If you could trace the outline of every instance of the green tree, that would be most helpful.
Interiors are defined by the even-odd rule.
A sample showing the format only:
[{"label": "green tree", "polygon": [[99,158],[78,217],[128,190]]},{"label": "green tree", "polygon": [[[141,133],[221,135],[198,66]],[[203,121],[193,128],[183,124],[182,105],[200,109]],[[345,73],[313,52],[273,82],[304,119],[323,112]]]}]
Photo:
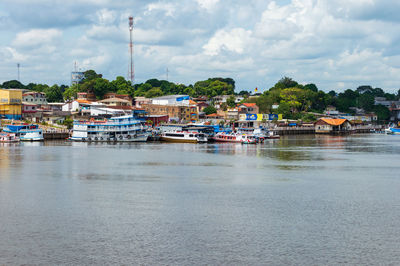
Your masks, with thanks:
[{"label": "green tree", "polygon": [[93,70],[88,70],[84,72],[84,77],[80,83],[85,83],[85,82],[99,78],[102,78],[102,74],[98,74]]},{"label": "green tree", "polygon": [[76,99],[77,97],[77,93],[81,91],[80,88],[80,84],[75,84],[65,90],[63,94],[64,99],[67,100]]},{"label": "green tree", "polygon": [[35,91],[40,92],[44,92],[50,87],[46,84],[36,84],[34,85],[32,90]]},{"label": "green tree", "polygon": [[358,106],[359,108],[363,108],[366,111],[372,111],[374,107],[374,98],[371,93],[363,93],[365,94],[361,94],[358,99]]},{"label": "green tree", "polygon": [[292,112],[296,112],[304,110],[307,110],[309,106],[308,102],[306,102],[305,94],[304,91],[298,88],[288,88],[281,91],[281,105],[282,103],[286,103],[289,105]]},{"label": "green tree", "polygon": [[126,80],[125,78],[121,76],[117,76],[115,80],[111,81],[111,88],[118,94],[127,94],[131,96],[135,95],[134,94],[134,90],[132,86],[131,87],[131,82]]},{"label": "green tree", "polygon": [[148,91],[153,88],[152,87],[150,84],[146,83],[141,83],[143,84],[136,84],[135,87],[135,97],[144,96],[147,92]]},{"label": "green tree", "polygon": [[281,78],[274,86],[273,88],[278,89],[283,89],[296,87],[299,84],[291,78],[284,76],[286,77]]},{"label": "green tree", "polygon": [[379,121],[388,121],[390,117],[390,110],[386,107],[382,105],[376,105],[375,107],[374,105],[373,111],[377,116]]},{"label": "green tree", "polygon": [[289,118],[293,117],[291,115],[291,107],[288,103],[284,102],[281,102],[278,107],[277,112],[278,114],[282,114],[283,116],[283,118]]},{"label": "green tree", "polygon": [[63,120],[63,125],[64,125],[69,129],[71,129],[73,126],[73,119],[70,118],[72,117],[66,117],[64,121]]},{"label": "green tree", "polygon": [[22,83],[16,80],[9,80],[11,81],[7,81],[3,83],[1,87],[3,88],[10,89],[8,88],[17,89],[24,89],[25,87]]},{"label": "green tree", "polygon": [[247,97],[250,95],[250,92],[246,90],[242,90],[239,92],[239,96],[240,95],[246,98]]},{"label": "green tree", "polygon": [[312,122],[316,121],[316,118],[313,114],[307,113],[302,116],[302,120],[306,122]]},{"label": "green tree", "polygon": [[217,109],[213,106],[210,105],[210,106],[205,107],[203,110],[205,113],[207,115],[215,113],[217,113]]},{"label": "green tree", "polygon": [[316,92],[318,92],[318,89],[316,85],[312,83],[306,85],[305,84],[304,89],[310,90]]},{"label": "green tree", "polygon": [[231,95],[226,101],[227,105],[231,108],[234,108],[236,105],[235,99],[236,101],[236,99],[234,95]]},{"label": "green tree", "polygon": [[[110,82],[106,79],[101,78],[97,78],[91,81],[94,81],[93,88],[93,92],[95,95],[97,99],[102,99],[106,93],[110,91],[111,90],[111,86]],[[90,80],[89,82],[91,82]]]},{"label": "green tree", "polygon": [[234,82],[231,78],[226,79],[218,78],[213,78],[203,81],[199,81],[195,83],[194,88],[195,92],[195,96],[205,95],[209,97],[214,97],[218,95],[230,95],[234,94]]},{"label": "green tree", "polygon": [[54,85],[44,90],[45,95],[46,93],[46,98],[48,102],[63,102],[63,94],[61,89],[58,85]]},{"label": "green tree", "polygon": [[158,96],[163,96],[163,93],[161,89],[159,88],[154,88],[150,89],[150,90],[146,92],[145,97],[149,98],[160,97]]}]

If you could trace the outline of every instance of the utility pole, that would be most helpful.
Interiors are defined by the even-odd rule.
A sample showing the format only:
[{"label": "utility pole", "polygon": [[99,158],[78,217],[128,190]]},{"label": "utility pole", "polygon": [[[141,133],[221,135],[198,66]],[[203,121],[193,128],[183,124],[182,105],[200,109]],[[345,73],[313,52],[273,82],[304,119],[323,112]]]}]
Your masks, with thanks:
[{"label": "utility pole", "polygon": [[130,40],[130,45],[129,43],[130,51],[130,72],[129,74],[132,86],[133,86],[134,82],[134,71],[133,54],[133,43],[132,38],[133,22],[133,18],[131,15],[129,18],[129,22]]},{"label": "utility pole", "polygon": [[17,73],[18,79],[16,80],[20,81],[20,63],[17,63]]},{"label": "utility pole", "polygon": [[168,79],[169,77],[169,70],[167,66],[166,71],[166,80],[169,81]]}]

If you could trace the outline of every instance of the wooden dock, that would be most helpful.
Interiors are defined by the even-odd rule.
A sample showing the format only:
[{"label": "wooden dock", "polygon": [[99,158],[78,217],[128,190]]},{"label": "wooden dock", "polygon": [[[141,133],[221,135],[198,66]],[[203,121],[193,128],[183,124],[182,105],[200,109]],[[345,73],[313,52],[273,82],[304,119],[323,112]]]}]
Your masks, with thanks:
[{"label": "wooden dock", "polygon": [[[270,130],[274,132],[274,134],[276,134],[281,136],[288,135],[292,135],[311,134],[315,134],[315,128],[313,127],[306,127],[296,126],[294,127],[277,127]],[[365,125],[360,125],[356,126],[353,126],[351,131],[347,133],[369,133],[375,130],[376,131],[382,130],[382,126]]]},{"label": "wooden dock", "polygon": [[62,132],[43,132],[44,141],[45,140],[64,140],[68,138],[69,137],[69,133],[68,131],[64,131]]}]

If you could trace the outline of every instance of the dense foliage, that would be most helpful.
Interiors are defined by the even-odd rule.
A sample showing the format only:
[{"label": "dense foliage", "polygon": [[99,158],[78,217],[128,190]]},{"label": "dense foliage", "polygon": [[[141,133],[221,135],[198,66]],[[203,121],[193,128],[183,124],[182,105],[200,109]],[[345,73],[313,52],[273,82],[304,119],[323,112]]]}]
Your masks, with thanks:
[{"label": "dense foliage", "polygon": [[[107,92],[114,92],[118,94],[127,94],[133,97],[141,96],[151,98],[165,95],[178,94],[188,95],[192,97],[205,96],[211,98],[220,95],[232,95],[221,105],[223,110],[236,105],[234,95],[240,95],[245,97],[245,102],[256,102],[261,113],[281,113],[286,118],[296,119],[301,118],[305,121],[313,120],[315,116],[311,113],[321,113],[329,106],[333,106],[341,112],[354,114],[357,109],[362,109],[366,112],[373,112],[377,114],[379,120],[387,120],[390,116],[390,112],[387,107],[375,104],[375,97],[382,97],[388,100],[400,100],[400,89],[397,94],[386,93],[380,88],[373,88],[367,85],[361,86],[354,90],[348,89],[339,93],[332,90],[327,93],[321,90],[313,83],[302,85],[288,77],[284,77],[276,83],[273,87],[256,97],[250,97],[250,92],[244,89],[235,94],[235,81],[230,78],[222,78],[218,77],[196,82],[192,85],[177,84],[164,80],[150,79],[143,83],[133,85],[122,76],[118,76],[115,80],[109,81],[93,70],[89,70],[84,73],[84,79],[78,84],[70,86],[38,84],[32,83],[25,85],[16,80],[7,81],[2,84],[2,88],[18,88],[44,92],[49,102],[59,102],[77,97],[77,92],[92,92],[100,100]],[[206,113],[212,113],[216,112],[214,107],[210,107]],[[273,110],[272,106],[280,106]]]},{"label": "dense foliage", "polygon": [[[318,89],[315,84],[310,84],[302,85],[288,77],[284,77],[276,83],[273,87],[266,91],[259,98],[250,98],[246,101],[257,103],[261,113],[281,113],[286,118],[309,120],[314,118],[307,113],[322,113],[329,106],[335,107],[338,111],[351,114],[355,113],[357,109],[362,109],[366,112],[375,112],[378,116],[378,120],[387,120],[391,114],[387,107],[380,105],[375,105],[375,97],[384,97],[389,100],[398,100],[400,97],[400,89],[397,95],[384,92],[382,89],[369,86],[360,86],[355,91],[348,89],[340,93],[333,91],[326,93]],[[273,104],[279,106],[276,110],[272,109]]]}]

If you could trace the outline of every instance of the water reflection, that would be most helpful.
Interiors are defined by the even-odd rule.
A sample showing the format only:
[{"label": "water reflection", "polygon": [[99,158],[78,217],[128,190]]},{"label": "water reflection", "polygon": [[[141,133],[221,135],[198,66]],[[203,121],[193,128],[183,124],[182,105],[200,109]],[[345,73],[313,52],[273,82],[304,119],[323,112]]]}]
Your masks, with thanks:
[{"label": "water reflection", "polygon": [[[355,135],[342,137],[320,136],[291,136],[257,145],[226,144],[122,143],[115,144],[99,143],[81,143],[61,141],[38,143],[22,143],[18,145],[0,145],[0,190],[1,238],[8,241],[0,241],[0,265],[19,264],[112,264],[230,264],[234,265],[291,264],[299,265],[332,264],[395,264],[398,260],[398,247],[400,216],[400,180],[397,174],[400,170],[400,138],[370,135]],[[43,257],[43,250],[49,251]]]}]

